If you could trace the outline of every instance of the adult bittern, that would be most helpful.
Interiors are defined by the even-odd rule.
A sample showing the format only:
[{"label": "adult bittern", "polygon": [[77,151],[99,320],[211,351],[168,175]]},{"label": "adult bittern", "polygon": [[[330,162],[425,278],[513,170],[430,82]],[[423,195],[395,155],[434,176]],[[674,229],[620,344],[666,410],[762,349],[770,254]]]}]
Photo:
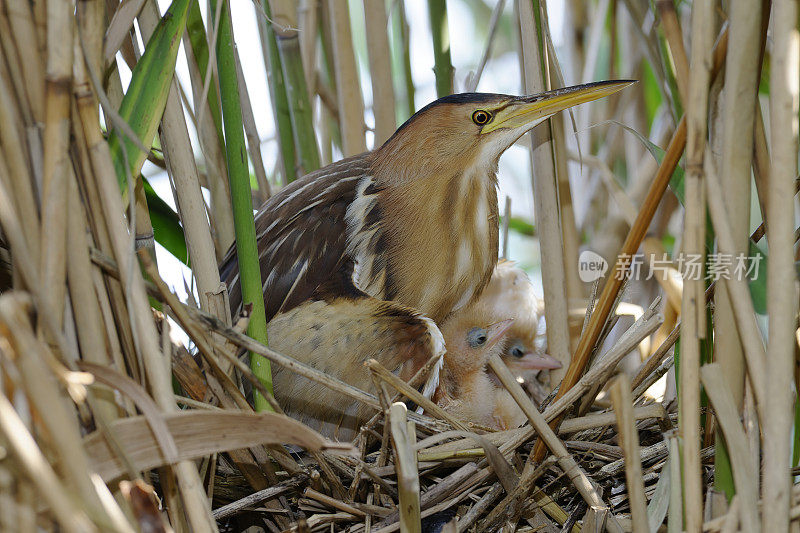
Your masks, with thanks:
[{"label": "adult bittern", "polygon": [[[497,164],[501,154],[531,128],[563,109],[609,95],[629,85],[632,81],[602,81],[529,96],[471,93],[446,96],[419,110],[378,149],[328,165],[284,187],[263,205],[255,219],[267,320],[294,309],[296,317],[308,313],[304,325],[313,323],[317,301],[332,306],[347,302],[345,308],[352,322],[367,326],[381,301],[403,304],[392,309],[403,326],[427,328],[430,345],[438,332],[426,317],[438,322],[476,297],[488,282],[498,254]],[[223,280],[228,283],[233,311],[242,307],[237,264],[231,248],[223,265]],[[375,341],[381,334],[364,331],[349,336],[352,351],[359,352],[361,346]]]}]

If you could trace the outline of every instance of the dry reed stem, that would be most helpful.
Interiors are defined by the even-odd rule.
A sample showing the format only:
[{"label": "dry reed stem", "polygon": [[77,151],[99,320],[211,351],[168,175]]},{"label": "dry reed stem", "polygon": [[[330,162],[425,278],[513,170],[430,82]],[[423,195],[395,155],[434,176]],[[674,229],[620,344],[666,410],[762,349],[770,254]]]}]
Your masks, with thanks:
[{"label": "dry reed stem", "polygon": [[67,202],[64,201],[64,192],[68,190],[71,168],[68,151],[69,147],[70,88],[72,79],[73,47],[73,18],[71,4],[58,0],[48,1],[46,89],[42,193],[41,200],[41,271],[42,293],[47,300],[43,303],[50,307],[58,324],[62,324],[66,290],[66,254]]},{"label": "dry reed stem", "polygon": [[[575,209],[572,198],[567,161],[567,147],[565,129],[566,113],[561,112],[551,120],[553,139],[553,151],[557,181],[556,185],[561,217],[561,225],[564,259],[563,263],[565,270],[564,274],[566,285],[565,290],[568,302],[582,299],[585,294],[585,285],[581,280],[578,272],[580,239],[576,225]],[[578,336],[570,336],[570,355],[577,345]],[[554,56],[550,56],[551,60],[555,62]]]},{"label": "dry reed stem", "polygon": [[[203,92],[203,81],[197,62],[192,53],[192,48],[189,40],[186,36],[183,42],[189,69],[196,121],[195,125],[201,150],[207,167],[206,172],[207,187],[210,193],[210,203],[209,216],[213,230],[212,234],[215,239],[217,259],[221,261],[225,253],[234,241],[233,217],[229,193],[227,170],[220,139],[213,121],[209,107],[212,103],[207,100],[201,100]],[[218,106],[218,102],[212,104]]]},{"label": "dry reed stem", "polygon": [[248,147],[249,156],[258,185],[258,190],[257,192],[260,202],[264,202],[272,195],[271,188],[265,169],[261,151],[261,141],[258,133],[252,108],[251,101],[246,82],[243,73],[238,48],[234,48],[236,64],[237,82],[239,89],[239,94],[242,110],[243,124]]},{"label": "dry reed stem", "polygon": [[[563,434],[612,425],[616,420],[614,412],[606,412],[587,415],[583,417],[569,419],[564,421],[559,428],[559,434]],[[663,406],[657,403],[644,406],[632,408],[631,416],[634,421],[652,418],[667,419],[667,414]]]},{"label": "dry reed stem", "polygon": [[396,128],[395,99],[391,68],[391,57],[387,32],[388,20],[385,3],[367,0],[363,1],[366,29],[367,48],[370,74],[372,82],[372,107],[375,120],[375,134],[373,146],[377,147],[383,144],[394,132]]},{"label": "dry reed stem", "polygon": [[[560,219],[556,177],[549,120],[530,132],[532,176],[536,225],[541,245],[541,257],[542,283],[544,291],[545,313],[549,354],[561,362],[563,367],[550,373],[551,387],[563,377],[571,357],[566,294],[565,260]],[[544,92],[549,89],[549,81],[546,77],[547,68],[545,51],[538,40],[539,31],[536,27],[532,2],[520,2],[518,6],[525,92],[529,94]]]},{"label": "dry reed stem", "polygon": [[[112,247],[120,268],[121,278],[128,280],[126,291],[131,307],[130,312],[141,356],[144,361],[154,399],[161,409],[166,412],[178,410],[173,398],[169,374],[166,370],[163,356],[157,342],[158,337],[153,323],[141,273],[137,266],[130,261],[132,250],[129,250],[129,235],[121,215],[124,211],[118,185],[113,178],[115,174],[108,145],[100,132],[98,124],[92,120],[96,114],[87,104],[92,105],[78,92],[79,112],[93,167],[96,188],[102,201],[100,205],[105,216]],[[200,479],[193,463],[184,461],[175,465],[175,471],[181,490],[187,516],[192,527],[198,532],[217,531],[216,524],[211,516]],[[86,80],[77,80],[77,87],[85,86]]]},{"label": "dry reed stem", "polygon": [[334,48],[335,75],[339,121],[342,139],[342,152],[345,157],[357,154],[366,150],[363,119],[363,101],[359,83],[359,76],[353,48],[349,16],[349,10],[346,0],[327,0],[330,14],[330,27]]},{"label": "dry reed stem", "polygon": [[675,6],[672,0],[658,0],[656,4],[661,20],[663,30],[668,43],[671,55],[675,68],[676,79],[681,99],[684,103],[688,102],[689,92],[688,85],[690,76],[689,67],[689,63],[684,46],[682,33]]},{"label": "dry reed stem", "polygon": [[[45,67],[42,57],[38,55],[39,46],[36,40],[37,36],[34,28],[32,15],[29,3],[22,0],[6,0],[5,4],[8,15],[9,25],[15,43],[24,82],[25,92],[28,97],[33,120],[37,123],[45,123]],[[36,127],[31,123],[28,127]]]},{"label": "dry reed stem", "polygon": [[618,439],[622,448],[625,462],[625,470],[626,486],[631,512],[634,533],[646,533],[650,531],[647,515],[645,490],[640,459],[639,436],[635,426],[629,380],[626,374],[620,374],[611,384],[610,393],[615,412],[618,430]]},{"label": "dry reed stem", "polygon": [[683,439],[683,480],[685,527],[688,532],[700,531],[703,522],[702,501],[702,468],[700,460],[700,339],[705,337],[706,326],[705,283],[704,278],[706,213],[703,162],[705,153],[707,129],[707,117],[714,24],[712,4],[700,2],[692,6],[692,25],[691,74],[688,85],[688,100],[686,104],[687,141],[686,145],[687,169],[685,180],[685,208],[683,242],[683,253],[690,257],[697,256],[701,257],[699,275],[684,276],[681,335],[680,410],[680,421]]},{"label": "dry reed stem", "polygon": [[[607,507],[598,494],[584,470],[577,464],[562,442],[548,425],[544,417],[538,410],[502,361],[499,355],[494,354],[489,361],[489,366],[494,372],[528,418],[529,421],[538,434],[540,439],[544,442],[557,458],[560,466],[580,495],[592,507]],[[616,521],[612,518],[607,523],[607,530],[612,531],[617,531]]]},{"label": "dry reed stem", "polygon": [[[73,175],[67,185],[68,222],[67,238],[71,244],[67,248],[66,267],[75,324],[83,360],[103,365],[111,365],[111,358],[106,348],[106,338],[103,329],[103,319],[100,303],[100,295],[96,292],[92,277],[92,266],[88,251],[89,247],[86,232],[86,224],[83,205],[80,198],[76,181]],[[118,417],[119,413],[113,397],[103,395],[98,398],[97,408],[101,410],[100,416],[109,421]]]},{"label": "dry reed stem", "polygon": [[404,403],[394,402],[389,411],[391,433],[397,472],[399,503],[400,530],[404,533],[421,532],[420,505],[420,487],[417,466],[416,454],[413,450],[414,438],[413,423],[408,422],[406,416],[407,409]]},{"label": "dry reed stem", "polygon": [[[749,290],[746,280],[733,276],[724,285],[731,300],[739,338],[741,339],[747,364],[747,369],[753,388],[759,415],[766,416],[767,378],[767,358]],[[725,254],[734,254],[735,244],[730,227],[730,220],[727,215],[723,203],[723,189],[716,174],[710,152],[707,152],[705,160],[706,165],[705,182],[708,192],[708,203],[709,211],[716,233],[719,252]]]},{"label": "dry reed stem", "polygon": [[11,89],[17,108],[12,108],[14,112],[20,114],[18,125],[20,133],[24,130],[22,121],[27,124],[33,123],[29,101],[29,96],[25,89],[24,81],[9,22],[4,10],[0,8],[0,50],[5,61],[0,61],[0,80],[13,85]]},{"label": "dry reed stem", "polygon": [[758,498],[758,465],[751,462],[749,446],[742,426],[739,420],[739,408],[730,389],[730,383],[725,376],[723,363],[715,363],[704,365],[701,371],[702,382],[714,408],[715,416],[725,440],[730,461],[733,471],[737,497],[740,504],[741,521],[744,530],[755,533],[760,532],[760,526],[757,506]]},{"label": "dry reed stem", "polygon": [[800,39],[797,28],[797,3],[789,0],[775,0],[773,4],[773,48],[770,75],[770,123],[772,147],[772,173],[769,180],[767,221],[770,256],[767,273],[767,308],[769,316],[769,337],[767,365],[767,381],[774,392],[766,397],[765,417],[763,421],[764,439],[763,496],[765,502],[769,502],[769,511],[762,514],[762,531],[778,533],[788,531],[789,527],[791,475],[790,468],[793,409],[792,381],[795,346],[794,333],[798,310],[797,277],[794,268],[794,180],[797,173],[797,142],[798,68]]},{"label": "dry reed stem", "polygon": [[[749,217],[735,215],[750,211],[751,166],[754,151],[753,147],[758,85],[761,67],[760,57],[761,35],[761,2],[737,1],[730,4],[729,23],[731,42],[727,56],[722,107],[722,150],[720,179],[734,247],[725,253],[747,256],[749,249]],[[725,290],[719,293],[715,299],[714,315],[715,341],[715,360],[720,362],[736,404],[740,409],[744,394],[745,363],[742,343],[737,332],[734,305]],[[718,283],[724,286],[728,283],[723,277]]]},{"label": "dry reed stem", "polygon": [[678,436],[678,430],[674,430],[666,435],[669,456],[670,478],[670,503],[668,511],[668,533],[679,533],[683,530],[682,526],[683,518],[683,503],[681,487],[681,473],[680,446]]},{"label": "dry reed stem", "polygon": [[442,408],[436,404],[384,367],[377,360],[371,359],[367,362],[368,368],[382,380],[422,408],[434,415],[448,422],[455,428],[465,431],[470,431],[467,427],[448,413]]},{"label": "dry reed stem", "polygon": [[[0,430],[4,435],[9,450],[16,458],[19,465],[38,489],[38,494],[51,509],[59,522],[60,527],[70,533],[77,533],[98,531],[87,515],[85,510],[76,507],[75,502],[68,490],[62,484],[14,408],[5,395],[0,394]],[[130,527],[128,531],[134,531]]]}]

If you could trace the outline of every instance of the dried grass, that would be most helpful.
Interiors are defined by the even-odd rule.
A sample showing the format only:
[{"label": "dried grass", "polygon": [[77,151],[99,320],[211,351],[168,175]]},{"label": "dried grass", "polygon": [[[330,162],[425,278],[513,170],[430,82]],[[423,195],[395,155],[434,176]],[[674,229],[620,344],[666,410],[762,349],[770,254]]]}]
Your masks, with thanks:
[{"label": "dried grass", "polygon": [[[684,2],[567,2],[569,64],[560,64],[551,43],[544,2],[517,0],[513,18],[502,0],[491,11],[483,53],[466,85],[475,88],[510,24],[520,27],[524,82],[531,93],[562,84],[561,67],[589,81],[616,70],[641,78],[645,62],[654,80],[641,82],[629,100],[613,99],[577,111],[579,149],[572,146],[566,116],[534,132],[533,181],[550,351],[566,365],[550,377],[559,390],[537,406],[497,356],[489,365],[529,420],[521,427],[498,432],[455,417],[417,392],[434,360],[407,384],[374,360],[359,371],[370,372],[377,386],[366,392],[277,352],[246,335],[252,316],[232,317],[217,266],[234,237],[226,148],[218,89],[241,102],[246,155],[258,184],[257,203],[269,197],[273,186],[319,166],[319,157],[365,150],[364,111],[347,1],[272,2],[257,7],[274,94],[281,88],[286,109],[276,109],[278,136],[287,147],[275,161],[265,158],[237,56],[222,80],[217,70],[218,22],[229,6],[218,0],[206,29],[198,7],[184,41],[192,86],[192,109],[179,79],[173,79],[158,119],[160,151],[119,118],[123,90],[116,61],[137,65],[139,31],[145,44],[160,22],[155,1],[103,2],[0,0],[0,270],[4,268],[0,298],[0,531],[238,531],[254,525],[268,531],[419,531],[439,523],[447,531],[657,531],[787,531],[800,523],[800,485],[792,485],[793,362],[798,349],[795,199],[797,190],[798,38],[796,4],[789,0],[764,1],[758,21],[747,2],[692,3],[692,32],[683,50],[689,11]],[[675,225],[686,232],[676,251],[707,253],[704,231],[712,229],[716,254],[745,252],[766,235],[769,251],[765,341],[747,281],[652,283],[637,320],[626,329],[616,307],[638,288],[615,274],[627,268],[619,261],[586,306],[575,268],[579,246],[601,244],[607,230],[612,254],[661,253]],[[168,171],[198,296],[185,303],[171,292],[147,251],[136,251],[136,237],[153,233],[139,175],[125,175],[130,188],[120,192],[108,135],[128,136],[121,148],[141,149]],[[404,4],[364,1],[376,140],[386,139],[415,100]],[[280,405],[239,355],[247,350],[371,409],[353,444],[337,444],[282,414]],[[599,128],[588,129],[595,116],[636,118],[642,138],[669,143],[659,164],[619,127],[603,139]],[[454,83],[449,51],[444,54],[445,2],[433,2],[440,90]],[[647,394],[652,385],[679,365],[680,396],[655,400]],[[686,152],[684,208],[666,189]],[[763,223],[747,237],[752,171]],[[647,358],[616,377],[631,352],[648,339]],[[583,330],[570,329],[568,305],[587,310]],[[191,339],[193,354],[169,338],[175,324]],[[662,107],[648,118],[644,113],[647,83]],[[711,303],[715,346],[701,344]],[[250,403],[255,390],[275,412],[256,413]],[[730,501],[713,497],[712,487],[736,493]],[[581,162],[579,190],[568,159]],[[503,233],[514,231],[508,206]],[[399,114],[395,92],[404,92]]]}]

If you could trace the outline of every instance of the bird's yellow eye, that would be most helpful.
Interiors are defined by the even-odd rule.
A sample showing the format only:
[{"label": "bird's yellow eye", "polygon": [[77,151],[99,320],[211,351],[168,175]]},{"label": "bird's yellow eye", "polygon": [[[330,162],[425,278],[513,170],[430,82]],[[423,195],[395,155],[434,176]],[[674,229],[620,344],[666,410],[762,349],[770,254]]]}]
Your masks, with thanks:
[{"label": "bird's yellow eye", "polygon": [[484,110],[476,110],[472,115],[472,119],[474,123],[480,126],[487,124],[492,118],[490,113]]}]

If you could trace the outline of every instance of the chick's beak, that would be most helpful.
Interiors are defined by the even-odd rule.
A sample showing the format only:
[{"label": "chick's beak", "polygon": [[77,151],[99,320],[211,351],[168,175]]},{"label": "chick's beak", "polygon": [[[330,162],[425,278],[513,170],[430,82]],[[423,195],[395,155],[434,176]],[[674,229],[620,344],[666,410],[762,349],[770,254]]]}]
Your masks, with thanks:
[{"label": "chick's beak", "polygon": [[492,121],[485,125],[481,130],[482,134],[488,133],[501,129],[516,129],[521,128],[530,129],[556,113],[565,109],[611,95],[632,84],[636,80],[609,80],[579,85],[550,91],[535,95],[518,97],[513,100],[505,107],[497,111]]},{"label": "chick's beak", "polygon": [[488,349],[504,338],[506,333],[513,323],[514,319],[510,318],[493,324],[487,327],[487,340],[485,345]]},{"label": "chick's beak", "polygon": [[562,362],[547,354],[540,354],[533,352],[527,352],[521,357],[513,360],[509,365],[519,370],[547,370],[558,369],[562,367]]}]

